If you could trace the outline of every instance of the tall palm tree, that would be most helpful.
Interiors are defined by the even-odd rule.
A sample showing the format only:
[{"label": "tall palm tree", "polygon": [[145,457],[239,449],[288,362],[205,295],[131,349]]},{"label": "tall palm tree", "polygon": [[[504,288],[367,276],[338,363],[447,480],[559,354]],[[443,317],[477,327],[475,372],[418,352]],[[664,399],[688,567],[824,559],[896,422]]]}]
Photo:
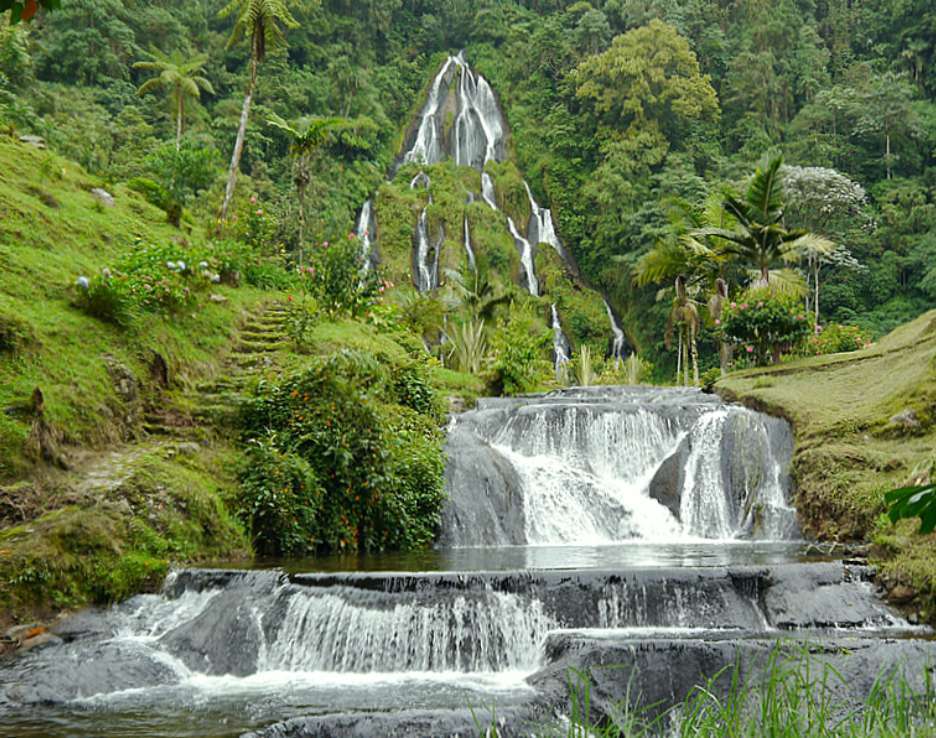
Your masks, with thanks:
[{"label": "tall palm tree", "polygon": [[173,51],[170,55],[153,48],[148,53],[150,59],[133,63],[133,69],[154,72],[154,76],[144,82],[137,90],[138,95],[143,96],[151,92],[159,90],[167,92],[175,112],[176,122],[176,150],[180,149],[185,111],[185,98],[199,99],[202,91],[214,95],[214,90],[209,80],[200,74],[208,59],[207,55],[202,54],[189,58],[179,51]]},{"label": "tall palm tree", "polygon": [[226,219],[228,209],[233,198],[240,161],[242,155],[250,109],[255,91],[259,64],[265,59],[267,51],[286,46],[286,40],[283,28],[296,28],[300,24],[292,15],[288,7],[290,0],[231,0],[219,13],[220,18],[235,15],[235,25],[227,44],[229,48],[248,38],[250,45],[249,77],[241,113],[224,196],[219,215],[218,230]]},{"label": "tall palm tree", "polygon": [[305,200],[306,192],[312,178],[312,156],[321,148],[333,143],[341,143],[346,147],[352,149],[368,149],[368,142],[363,134],[377,126],[367,117],[352,119],[341,117],[303,117],[292,123],[273,113],[267,123],[288,135],[290,142],[290,152],[294,158],[294,182],[296,187],[299,210],[299,265],[303,263],[303,254],[305,227]]},{"label": "tall palm tree", "polygon": [[757,167],[743,195],[726,190],[722,203],[723,210],[735,220],[734,228],[714,227],[708,226],[694,230],[691,235],[697,238],[712,238],[721,241],[720,251],[757,270],[761,283],[770,284],[770,270],[779,262],[796,261],[806,232],[798,229],[787,229],[783,223],[783,203],[782,180],[779,171],[783,158],[778,156],[769,159],[765,167]]}]

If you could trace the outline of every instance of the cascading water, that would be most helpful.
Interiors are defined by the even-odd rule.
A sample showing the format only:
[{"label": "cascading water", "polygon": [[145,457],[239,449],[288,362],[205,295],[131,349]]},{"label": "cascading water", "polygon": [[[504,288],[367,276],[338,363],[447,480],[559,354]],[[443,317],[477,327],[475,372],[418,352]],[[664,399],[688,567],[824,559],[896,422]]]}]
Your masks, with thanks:
[{"label": "cascading water", "polygon": [[[473,72],[461,53],[447,59],[433,81],[427,102],[422,111],[413,143],[403,156],[403,162],[437,163],[450,156],[457,164],[482,169],[487,161],[503,159],[506,125],[493,92],[485,79]],[[454,129],[447,140],[445,121],[451,115],[455,122]],[[459,75],[457,89],[452,96],[450,88],[455,75]]]},{"label": "cascading water", "polygon": [[541,208],[534,198],[528,183],[524,181],[524,185],[531,208],[531,216],[528,229],[528,239],[532,244],[546,243],[553,247],[563,260],[567,260],[566,252],[557,235],[554,226],[550,208]]},{"label": "cascading water", "polygon": [[463,232],[464,245],[466,250],[466,254],[468,259],[469,265],[472,271],[477,271],[475,256],[472,246],[471,239],[470,228],[467,213],[464,217]]},{"label": "cascading water", "polygon": [[496,202],[496,196],[495,187],[492,179],[487,172],[483,172],[481,176],[482,192],[482,197],[487,204],[494,210],[498,210]]},{"label": "cascading water", "polygon": [[355,227],[355,234],[361,242],[361,257],[365,271],[371,268],[373,265],[375,255],[373,251],[373,243],[375,232],[375,224],[372,204],[372,200],[368,199],[363,205]]},{"label": "cascading water", "polygon": [[[754,537],[771,541],[796,537],[795,514],[786,501],[789,483],[785,473],[793,445],[786,423],[695,391],[608,387],[564,390],[541,397],[479,404],[476,410],[458,417],[450,430],[447,525],[454,532],[449,542],[457,546],[520,542],[537,544],[608,543],[627,540],[676,541]],[[475,490],[478,466],[486,466],[486,497],[479,497]],[[498,516],[501,521],[492,532],[482,522]],[[508,526],[500,509],[515,508]]]},{"label": "cascading water", "polygon": [[607,300],[603,300],[609,320],[612,332],[612,339],[610,355],[612,359],[619,363],[623,359],[626,345],[626,338],[623,330],[618,323],[616,318]]},{"label": "cascading water", "polygon": [[507,221],[508,227],[520,253],[523,274],[526,286],[530,294],[537,297],[539,293],[539,286],[535,271],[533,253],[533,247],[531,243],[519,233],[512,218],[508,217]]},{"label": "cascading water", "polygon": [[558,311],[555,302],[551,306],[552,327],[554,340],[553,342],[554,366],[557,380],[562,378],[566,366],[570,363],[571,353],[570,344],[563,331],[559,317]]}]

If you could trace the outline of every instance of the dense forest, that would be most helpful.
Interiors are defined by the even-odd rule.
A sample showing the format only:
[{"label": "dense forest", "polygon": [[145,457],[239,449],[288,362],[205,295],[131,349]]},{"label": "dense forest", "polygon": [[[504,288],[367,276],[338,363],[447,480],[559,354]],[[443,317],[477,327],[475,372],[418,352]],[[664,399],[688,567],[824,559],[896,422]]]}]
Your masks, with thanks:
[{"label": "dense forest", "polygon": [[[825,235],[836,247],[793,266],[822,289],[820,322],[857,325],[871,339],[918,314],[936,299],[936,104],[936,12],[928,2],[711,0],[556,2],[477,2],[386,0],[284,4],[283,43],[272,43],[257,71],[257,92],[249,119],[235,203],[255,196],[273,217],[276,241],[292,253],[298,252],[300,221],[313,242],[349,231],[362,203],[382,182],[401,146],[401,132],[422,105],[422,92],[447,54],[461,49],[497,91],[511,127],[513,153],[540,200],[551,204],[559,230],[589,283],[608,294],[641,354],[667,366],[676,360],[662,345],[673,298],[669,279],[641,278],[641,258],[657,246],[675,243],[727,184],[743,187],[746,176],[769,156],[782,154],[787,194],[785,224]],[[251,71],[249,43],[229,43],[235,17],[221,0],[151,4],[132,0],[71,0],[55,11],[0,31],[0,119],[18,132],[41,135],[50,146],[110,182],[130,182],[186,228],[212,229]],[[309,147],[304,158],[304,219],[297,218],[296,173],[289,125],[272,126],[306,116],[340,116],[357,122],[354,134]],[[719,363],[709,328],[702,327],[703,369]],[[185,84],[168,83],[166,73],[182,75]]]}]

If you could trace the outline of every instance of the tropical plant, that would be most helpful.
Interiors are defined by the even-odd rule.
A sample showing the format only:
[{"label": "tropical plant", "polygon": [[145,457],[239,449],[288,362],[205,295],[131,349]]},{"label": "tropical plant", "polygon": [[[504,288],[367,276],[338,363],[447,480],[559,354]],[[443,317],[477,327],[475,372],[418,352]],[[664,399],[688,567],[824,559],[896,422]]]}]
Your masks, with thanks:
[{"label": "tropical plant", "polygon": [[200,54],[190,58],[178,50],[167,54],[153,47],[149,52],[150,60],[140,61],[133,64],[133,68],[156,74],[138,87],[137,92],[141,97],[158,90],[167,93],[171,102],[176,120],[176,150],[180,150],[182,137],[186,98],[198,100],[202,91],[214,95],[214,90],[210,81],[200,74],[208,59],[207,54]]},{"label": "tropical plant", "polygon": [[587,387],[595,383],[596,375],[593,366],[591,350],[588,345],[582,345],[579,350],[578,354],[573,363],[576,383],[578,386]]},{"label": "tropical plant", "polygon": [[26,22],[32,20],[40,6],[48,11],[58,8],[61,4],[61,0],[0,0],[0,14],[10,10],[10,24],[15,25],[21,21]]},{"label": "tropical plant", "polygon": [[297,195],[299,220],[298,249],[298,263],[302,267],[304,255],[304,242],[306,221],[305,202],[307,188],[312,178],[311,161],[315,152],[332,142],[339,141],[349,148],[360,149],[369,149],[369,143],[364,134],[375,129],[375,124],[366,117],[354,120],[342,117],[303,117],[292,123],[273,113],[268,122],[267,123],[287,135],[290,141],[290,152],[294,158],[294,172],[293,177]]},{"label": "tropical plant", "polygon": [[936,527],[936,484],[910,486],[893,490],[885,494],[885,502],[889,509],[888,514],[893,523],[901,519],[919,517],[921,521],[919,531],[922,535],[933,532]]},{"label": "tropical plant", "polygon": [[481,320],[469,320],[460,324],[455,324],[454,328],[447,334],[449,348],[448,357],[454,369],[476,375],[480,374],[487,356],[487,341],[485,333],[485,321]]},{"label": "tropical plant", "polygon": [[702,325],[697,305],[690,296],[685,277],[681,275],[675,279],[675,294],[667,321],[664,339],[667,348],[671,350],[674,331],[677,336],[677,380],[682,373],[681,381],[684,385],[689,386],[689,366],[691,361],[693,376],[693,384],[698,385],[699,381],[698,350],[697,338]]},{"label": "tropical plant", "polygon": [[483,320],[488,321],[492,320],[498,307],[505,305],[509,302],[510,296],[496,288],[489,278],[488,271],[481,266],[473,269],[466,264],[461,270],[446,270],[447,281],[453,285],[459,296],[461,306],[465,308],[471,321]]},{"label": "tropical plant", "polygon": [[296,28],[300,25],[290,12],[288,0],[232,0],[218,13],[221,18],[235,16],[234,28],[227,44],[230,48],[248,39],[250,46],[249,76],[230,165],[226,187],[219,215],[219,230],[225,221],[235,190],[237,175],[245,141],[246,130],[257,81],[258,67],[265,59],[267,52],[287,46],[284,29]]},{"label": "tropical plant", "polygon": [[315,299],[321,310],[332,316],[346,315],[357,316],[364,314],[374,303],[381,288],[380,280],[374,270],[363,271],[364,260],[358,239],[352,234],[346,239],[339,239],[334,244],[326,240],[310,254],[310,265],[301,270],[303,288]]},{"label": "tropical plant", "polygon": [[771,157],[765,166],[756,169],[743,195],[726,189],[721,206],[736,221],[733,228],[707,226],[693,231],[691,235],[696,238],[714,238],[721,253],[729,255],[757,272],[761,284],[770,285],[770,270],[780,262],[790,263],[798,260],[806,232],[798,229],[787,229],[783,224],[783,193],[780,172],[782,157]]}]

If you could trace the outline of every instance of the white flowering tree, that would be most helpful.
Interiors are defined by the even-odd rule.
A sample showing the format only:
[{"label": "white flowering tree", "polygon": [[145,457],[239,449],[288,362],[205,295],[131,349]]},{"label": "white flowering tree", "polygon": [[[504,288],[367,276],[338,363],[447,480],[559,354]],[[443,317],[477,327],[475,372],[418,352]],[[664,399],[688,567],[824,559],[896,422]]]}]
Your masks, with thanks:
[{"label": "white flowering tree", "polygon": [[859,269],[864,268],[841,241],[856,222],[863,227],[874,227],[864,213],[868,203],[864,187],[833,168],[817,167],[783,166],[781,172],[784,195],[784,221],[787,225],[809,231],[814,236],[802,244],[801,255],[810,289],[806,299],[806,308],[814,312],[817,329],[820,324],[820,278],[823,267],[836,267]]}]

